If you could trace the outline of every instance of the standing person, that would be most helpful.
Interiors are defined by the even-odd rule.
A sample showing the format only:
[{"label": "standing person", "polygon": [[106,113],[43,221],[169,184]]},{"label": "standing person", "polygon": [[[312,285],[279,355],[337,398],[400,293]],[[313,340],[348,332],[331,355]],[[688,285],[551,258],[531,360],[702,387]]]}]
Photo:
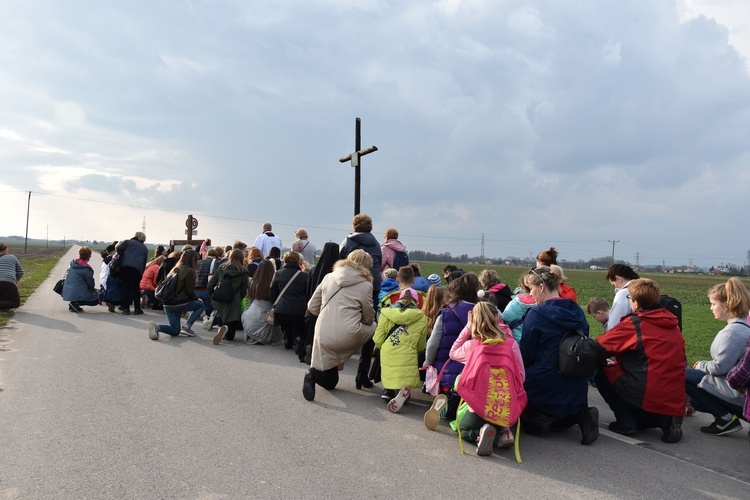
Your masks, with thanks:
[{"label": "standing person", "polygon": [[715,421],[708,426],[700,427],[701,432],[717,436],[739,431],[743,428],[736,415],[742,415],[743,395],[731,387],[727,381],[727,374],[742,358],[746,344],[750,336],[750,325],[747,320],[750,309],[750,293],[739,278],[733,277],[726,282],[712,287],[707,293],[715,319],[727,322],[727,326],[717,333],[710,347],[711,360],[697,361],[692,368],[687,369],[686,389],[694,410],[713,414]]},{"label": "standing person", "polygon": [[399,234],[397,230],[393,228],[389,228],[385,231],[384,242],[380,247],[382,256],[380,268],[381,273],[389,268],[393,268],[398,271],[401,266],[408,264],[408,257],[406,263],[403,262],[401,258],[398,258],[399,254],[405,254],[407,248],[398,240]]},{"label": "standing person", "polygon": [[686,362],[684,341],[676,316],[659,305],[659,287],[653,280],[639,279],[632,282],[628,288],[630,301],[634,312],[595,340],[606,352],[602,359],[613,356],[615,361],[607,360],[607,365],[597,371],[595,377],[596,387],[615,415],[615,421],[609,424],[610,431],[625,435],[634,433],[639,429],[658,428],[663,431],[662,442],[677,443],[682,437],[681,425],[686,403],[684,388]]},{"label": "standing person", "polygon": [[623,318],[632,312],[628,296],[628,286],[632,281],[640,278],[638,274],[629,266],[624,264],[612,264],[607,272],[606,278],[615,289],[615,294],[610,311],[607,328],[610,329],[617,325]]},{"label": "standing person", "polygon": [[393,395],[388,404],[389,411],[397,413],[410,396],[411,390],[422,385],[419,372],[418,354],[426,348],[427,318],[418,306],[416,298],[412,294],[412,289],[407,288],[401,292],[399,300],[389,307],[382,310],[373,340],[380,351],[380,358],[383,389]]},{"label": "standing person", "polygon": [[8,312],[12,309],[20,307],[20,297],[17,285],[18,282],[24,274],[24,270],[18,259],[14,255],[10,254],[8,246],[0,242],[0,309],[4,312]]},{"label": "standing person", "polygon": [[307,300],[306,296],[308,275],[300,269],[301,254],[291,251],[284,254],[283,259],[284,266],[275,273],[271,286],[269,298],[274,305],[276,323],[280,326],[284,334],[284,345],[287,350],[296,347],[297,352],[301,351],[302,338],[305,331],[305,325],[304,318],[307,307]]},{"label": "standing person", "polygon": [[[177,274],[176,298],[169,304],[164,304],[164,310],[169,324],[157,324],[152,321],[148,322],[149,339],[158,340],[160,331],[174,337],[183,334],[189,337],[195,337],[196,333],[192,329],[192,325],[197,321],[204,309],[202,302],[198,300],[195,294],[195,286],[197,271],[198,253],[192,249],[182,252],[179,261],[168,274]],[[182,314],[187,311],[192,311],[184,326],[180,327]]]},{"label": "standing person", "polygon": [[65,282],[63,288],[62,295],[62,299],[69,302],[69,311],[77,313],[84,312],[80,305],[96,306],[100,303],[94,279],[94,271],[88,263],[92,254],[91,249],[87,246],[83,246],[78,250],[79,255],[78,259],[71,261],[65,277]]},{"label": "standing person", "polygon": [[268,312],[272,306],[270,298],[271,283],[274,278],[275,272],[273,262],[262,260],[258,266],[255,275],[250,284],[247,295],[249,307],[243,311],[241,317],[244,333],[245,343],[252,345],[276,345],[282,342],[282,334],[280,326],[270,326],[266,320]]},{"label": "standing person", "polygon": [[[558,266],[557,257],[559,253],[554,247],[550,247],[550,249],[541,252],[537,255],[536,262],[536,267],[543,266],[551,267],[554,266]],[[562,268],[557,269],[560,279],[559,291],[560,297],[572,300],[577,303],[577,295],[575,289],[571,287],[566,283]]]},{"label": "standing person", "polygon": [[567,332],[580,330],[588,337],[589,325],[581,308],[573,300],[561,298],[559,294],[559,278],[545,265],[531,270],[525,275],[526,285],[538,305],[527,312],[523,327],[523,334],[519,343],[526,371],[525,387],[528,397],[528,404],[522,418],[526,429],[531,433],[552,430],[562,430],[578,424],[581,431],[581,444],[586,445],[593,443],[599,436],[597,407],[588,407],[588,378],[563,377],[558,371],[560,341]]},{"label": "standing person", "polygon": [[308,240],[308,234],[305,228],[299,228],[295,233],[296,240],[292,245],[292,250],[301,254],[305,261],[311,266],[315,266],[315,260],[316,246]]},{"label": "standing person", "polygon": [[[311,366],[305,374],[302,391],[305,400],[314,401],[316,384],[328,390],[334,390],[339,380],[338,366],[342,365],[366,343],[371,341],[377,326],[372,298],[372,257],[360,248],[349,253],[346,258],[335,263],[333,271],[325,276],[308,303],[310,313],[318,316],[315,331],[312,352]],[[364,386],[361,372],[357,372],[356,385],[358,389]]]},{"label": "standing person", "polygon": [[265,222],[262,226],[262,233],[257,236],[253,245],[254,246],[260,249],[265,258],[268,256],[272,247],[277,247],[280,251],[282,248],[282,240],[272,232],[272,224],[269,222]]},{"label": "standing person", "polygon": [[[373,308],[377,314],[381,277],[381,248],[376,238],[372,235],[373,223],[372,218],[366,214],[360,213],[355,216],[352,221],[353,232],[348,235],[342,243],[339,258],[346,259],[355,249],[361,249],[370,255],[372,262],[370,266],[370,270],[372,277],[372,300]],[[374,343],[371,338],[362,348],[358,370],[358,377],[363,387],[370,388],[374,385],[368,379]]]},{"label": "standing person", "polygon": [[138,315],[143,313],[140,302],[140,281],[148,259],[148,250],[144,244],[147,236],[141,231],[135,233],[134,237],[129,240],[121,242],[116,248],[117,252],[120,256],[121,264],[120,276],[123,286],[122,301],[123,315],[130,315],[130,306],[133,305],[135,309],[134,314]]},{"label": "standing person", "polygon": [[[221,328],[212,341],[217,346],[223,338],[227,340],[234,340],[236,331],[243,328],[241,320],[242,308],[242,299],[246,296],[248,287],[248,272],[244,265],[244,251],[237,248],[231,251],[228,261],[221,265],[209,281],[207,287],[208,294],[212,301],[212,306],[216,311],[226,329]],[[219,302],[214,299],[214,292],[218,283],[225,279],[230,280],[233,293],[231,302]]]}]

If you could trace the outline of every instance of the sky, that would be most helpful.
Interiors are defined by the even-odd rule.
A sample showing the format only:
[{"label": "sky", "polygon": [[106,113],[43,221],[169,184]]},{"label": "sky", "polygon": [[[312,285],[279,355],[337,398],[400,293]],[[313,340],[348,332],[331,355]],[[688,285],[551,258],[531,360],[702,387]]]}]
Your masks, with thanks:
[{"label": "sky", "polygon": [[198,236],[226,246],[237,239],[251,244],[266,220],[289,247],[296,229],[305,226],[313,243],[340,242],[350,230],[354,209],[354,168],[338,159],[353,152],[355,117],[362,118],[362,148],[375,145],[379,150],[362,158],[361,210],[373,217],[377,239],[393,226],[408,249],[478,255],[495,258],[527,257],[555,245],[562,259],[574,261],[611,255],[631,263],[700,266],[745,265],[750,248],[746,228],[750,175],[750,3],[743,0],[590,0],[558,1],[452,0],[405,2],[400,0],[150,1],[111,2],[32,0],[4,0],[0,5],[0,236],[26,234],[31,238],[120,240],[144,229],[150,244],[183,238],[188,213],[199,219]]}]

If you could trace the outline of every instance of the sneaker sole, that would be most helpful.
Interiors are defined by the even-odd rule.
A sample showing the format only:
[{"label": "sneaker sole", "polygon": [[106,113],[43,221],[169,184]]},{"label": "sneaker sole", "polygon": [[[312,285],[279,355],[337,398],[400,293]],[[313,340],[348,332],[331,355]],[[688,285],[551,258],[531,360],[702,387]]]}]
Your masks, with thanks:
[{"label": "sneaker sole", "polygon": [[153,322],[149,322],[148,326],[149,328],[149,338],[152,340],[159,340],[159,333],[156,324]]},{"label": "sneaker sole", "polygon": [[225,334],[227,330],[227,328],[224,324],[223,326],[219,328],[218,332],[213,339],[213,344],[215,345],[219,345]]},{"label": "sneaker sole", "polygon": [[437,429],[440,418],[440,414],[443,408],[445,408],[447,404],[447,397],[443,394],[439,394],[434,400],[430,409],[424,414],[424,424],[427,429],[432,430]]},{"label": "sneaker sole", "polygon": [[702,433],[709,435],[716,436],[721,436],[741,431],[742,430],[742,426],[740,425],[738,426],[732,427],[719,432],[714,432],[706,430],[703,428],[700,429]]},{"label": "sneaker sole", "polygon": [[398,413],[403,406],[406,401],[410,396],[411,392],[409,387],[403,387],[399,392],[388,404],[388,410],[394,413]]},{"label": "sneaker sole", "polygon": [[477,447],[477,455],[482,456],[488,456],[492,455],[492,449],[496,434],[496,430],[491,425],[487,427],[483,427],[480,431],[479,441]]}]

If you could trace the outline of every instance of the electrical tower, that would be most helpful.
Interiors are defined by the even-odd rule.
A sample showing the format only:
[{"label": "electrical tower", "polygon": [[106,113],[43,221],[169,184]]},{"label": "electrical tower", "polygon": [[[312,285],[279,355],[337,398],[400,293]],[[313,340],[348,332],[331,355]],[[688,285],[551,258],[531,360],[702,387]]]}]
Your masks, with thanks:
[{"label": "electrical tower", "polygon": [[482,261],[482,263],[485,259],[485,248],[484,233],[482,233],[481,242],[480,257],[480,261]]},{"label": "electrical tower", "polygon": [[146,229],[146,220],[144,215],[143,220],[142,227],[142,231],[145,235]]}]

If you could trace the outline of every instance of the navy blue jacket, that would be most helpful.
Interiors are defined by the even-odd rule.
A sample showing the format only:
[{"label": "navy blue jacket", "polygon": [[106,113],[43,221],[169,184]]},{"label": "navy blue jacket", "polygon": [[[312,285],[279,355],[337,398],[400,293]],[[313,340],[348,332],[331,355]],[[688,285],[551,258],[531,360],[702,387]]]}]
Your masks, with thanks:
[{"label": "navy blue jacket", "polygon": [[145,269],[148,257],[148,249],[142,242],[134,238],[130,238],[132,239],[124,241],[117,245],[116,249],[119,254],[121,254],[121,266],[134,268],[142,275]]},{"label": "navy blue jacket", "polygon": [[[376,238],[370,233],[357,233],[355,232],[348,235],[342,245],[340,252],[340,258],[344,259],[353,251],[357,249],[362,249],[371,256],[373,260],[373,264],[370,270],[373,280],[373,292],[380,292],[381,285],[381,276],[380,272],[382,256],[380,245]],[[376,298],[378,293],[375,293]]]},{"label": "navy blue jacket", "polygon": [[557,371],[559,352],[559,346],[562,336],[568,331],[580,329],[588,336],[589,326],[581,307],[570,299],[550,299],[528,311],[523,324],[523,334],[519,343],[526,372],[526,377],[524,386],[528,396],[527,410],[542,413],[556,417],[563,417],[578,413],[582,408],[587,406],[588,382],[587,378],[570,378],[561,376]]}]

